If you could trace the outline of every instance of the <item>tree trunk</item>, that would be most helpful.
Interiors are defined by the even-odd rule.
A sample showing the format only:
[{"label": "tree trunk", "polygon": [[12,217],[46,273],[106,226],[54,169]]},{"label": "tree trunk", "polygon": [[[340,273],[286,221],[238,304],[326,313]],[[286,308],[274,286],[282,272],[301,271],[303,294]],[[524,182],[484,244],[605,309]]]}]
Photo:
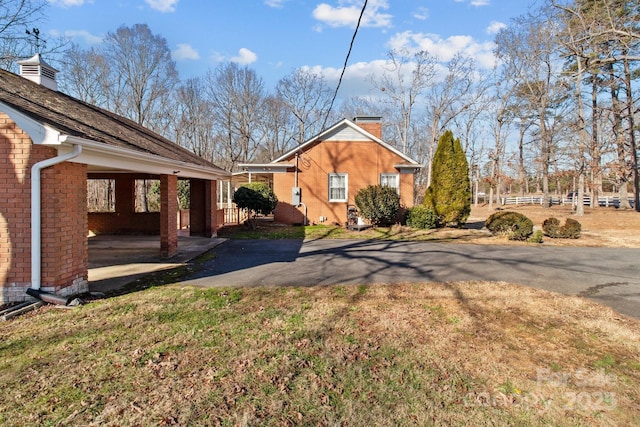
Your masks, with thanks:
[{"label": "tree trunk", "polygon": [[633,94],[631,84],[631,78],[632,78],[626,51],[625,50],[624,63],[625,84],[627,101],[627,111],[629,123],[629,137],[630,143],[632,175],[634,196],[634,207],[637,212],[640,212],[640,195],[639,191],[640,181],[638,174],[638,162],[637,147],[635,135],[635,127],[633,98]]}]

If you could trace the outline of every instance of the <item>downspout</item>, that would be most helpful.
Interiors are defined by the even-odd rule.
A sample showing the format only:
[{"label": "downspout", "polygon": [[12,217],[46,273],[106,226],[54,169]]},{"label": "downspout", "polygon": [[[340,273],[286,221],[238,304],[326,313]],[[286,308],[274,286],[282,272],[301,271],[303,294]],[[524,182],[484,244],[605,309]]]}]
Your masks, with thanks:
[{"label": "downspout", "polygon": [[[299,151],[295,151],[295,160],[294,181],[294,187],[298,187],[298,175],[299,155]],[[304,206],[304,210],[303,225],[306,226],[307,224],[307,206],[303,203],[301,201],[300,205]]]},{"label": "downspout", "polygon": [[32,166],[31,175],[31,289],[39,290],[41,286],[41,170],[69,160],[79,156],[83,148],[79,145],[75,145],[71,152],[41,161]]}]

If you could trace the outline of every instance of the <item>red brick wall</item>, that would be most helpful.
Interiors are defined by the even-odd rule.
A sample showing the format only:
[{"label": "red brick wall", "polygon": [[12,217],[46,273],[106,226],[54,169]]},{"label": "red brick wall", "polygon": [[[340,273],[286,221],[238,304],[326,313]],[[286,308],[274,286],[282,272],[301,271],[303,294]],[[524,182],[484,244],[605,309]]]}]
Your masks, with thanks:
[{"label": "red brick wall", "polygon": [[160,216],[159,212],[135,212],[135,192],[134,188],[136,179],[157,179],[157,177],[144,174],[92,174],[92,178],[106,178],[115,179],[115,189],[116,195],[115,206],[116,212],[92,212],[88,214],[88,230],[96,234],[141,234],[158,235],[160,227]]},{"label": "red brick wall", "polygon": [[[326,222],[342,224],[346,222],[347,204],[355,204],[355,196],[359,190],[369,185],[380,184],[380,173],[400,173],[393,165],[407,162],[401,157],[372,141],[324,141],[312,146],[299,156],[298,186],[302,189],[302,201],[307,207],[308,223],[318,223],[321,216],[326,217]],[[275,212],[275,221],[285,223],[302,223],[304,207],[294,208],[291,204],[291,189],[294,185],[294,173],[274,173],[274,190],[280,202]],[[328,193],[328,173],[348,173],[348,202],[329,202]],[[400,191],[401,205],[408,207],[413,206],[413,174],[400,174]]]},{"label": "red brick wall", "polygon": [[[31,286],[31,168],[36,162],[57,156],[57,151],[50,147],[33,145],[29,136],[4,114],[0,112],[0,302],[25,300],[25,290]],[[86,290],[87,255],[86,226],[86,166],[66,163],[42,170],[42,289],[73,293]]]},{"label": "red brick wall", "polygon": [[161,253],[163,257],[170,257],[176,254],[178,250],[177,219],[178,206],[177,187],[177,177],[174,175],[160,175],[160,182],[161,203],[160,210],[160,239]]},{"label": "red brick wall", "polygon": [[42,288],[49,288],[56,293],[79,278],[87,279],[88,260],[86,183],[87,175],[87,165],[65,162],[41,171],[42,195]]},{"label": "red brick wall", "polygon": [[370,122],[366,121],[360,121],[356,120],[357,125],[368,132],[380,139],[382,138],[382,122],[378,121],[374,121]]}]

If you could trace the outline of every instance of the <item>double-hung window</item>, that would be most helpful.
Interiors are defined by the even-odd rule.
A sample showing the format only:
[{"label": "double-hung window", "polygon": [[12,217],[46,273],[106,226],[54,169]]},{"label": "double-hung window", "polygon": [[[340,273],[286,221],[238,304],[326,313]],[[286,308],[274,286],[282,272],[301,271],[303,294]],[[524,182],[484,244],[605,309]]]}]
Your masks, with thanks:
[{"label": "double-hung window", "polygon": [[328,185],[328,193],[330,202],[346,202],[348,196],[347,191],[348,179],[348,175],[345,173],[330,173],[328,177],[329,178]]},{"label": "double-hung window", "polygon": [[395,189],[398,194],[399,194],[399,174],[387,173],[382,173],[380,176],[380,185],[383,186],[387,186]]}]

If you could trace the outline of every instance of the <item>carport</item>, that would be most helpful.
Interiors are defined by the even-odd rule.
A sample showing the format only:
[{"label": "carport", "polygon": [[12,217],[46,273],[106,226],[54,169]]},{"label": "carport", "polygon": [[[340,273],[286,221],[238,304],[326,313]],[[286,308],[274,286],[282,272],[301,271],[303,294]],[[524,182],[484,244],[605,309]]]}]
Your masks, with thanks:
[{"label": "carport", "polygon": [[[88,235],[138,235],[155,236],[160,257],[169,258],[179,255],[178,223],[178,180],[188,181],[189,235],[209,238],[215,236],[222,213],[216,205],[217,182],[228,178],[230,174],[208,161],[137,123],[58,92],[55,80],[55,71],[37,56],[21,65],[22,77],[0,69],[0,171],[0,192],[3,196],[0,205],[0,302],[12,302],[26,300],[25,291],[29,288],[66,295],[81,293],[88,290]],[[89,213],[87,206],[88,181],[109,180],[113,193],[113,202],[107,211]],[[157,180],[158,207],[152,212],[135,210],[135,186],[137,180]]]}]

